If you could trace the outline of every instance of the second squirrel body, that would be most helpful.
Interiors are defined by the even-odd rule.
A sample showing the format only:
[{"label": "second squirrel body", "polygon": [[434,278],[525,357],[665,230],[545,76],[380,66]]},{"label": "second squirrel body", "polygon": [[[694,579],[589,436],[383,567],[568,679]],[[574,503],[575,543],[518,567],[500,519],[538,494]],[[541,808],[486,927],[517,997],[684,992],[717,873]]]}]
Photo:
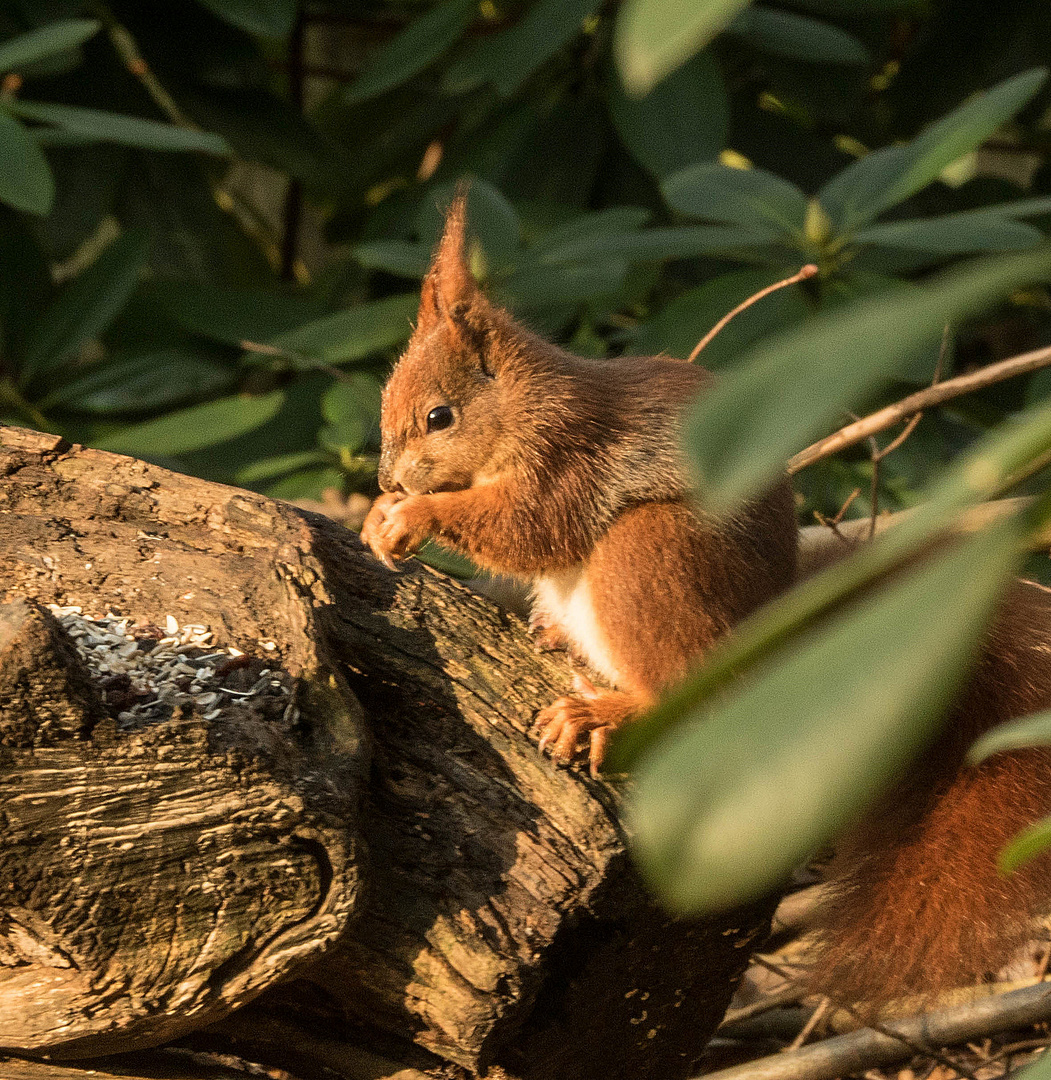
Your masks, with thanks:
[{"label": "second squirrel body", "polygon": [[[597,361],[573,356],[524,329],[480,291],[466,265],[463,197],[450,210],[443,238],[422,287],[418,325],[383,394],[380,496],[365,522],[361,537],[388,566],[432,536],[494,573],[516,577],[534,589],[533,625],[548,642],[563,642],[612,687],[597,690],[587,682],[539,712],[541,747],[568,761],[586,735],[593,772],[600,765],[609,734],[686,673],[736,623],[792,584],[796,573],[797,531],[792,493],[786,481],[727,521],[708,520],[689,500],[689,471],[678,445],[681,414],[712,377],[695,365],[656,356]],[[1051,811],[1051,752],[1031,749],[1002,755],[977,768],[963,765],[966,747],[976,734],[1005,720],[1051,706],[1051,592],[1022,585],[991,637],[988,655],[942,736],[889,797],[844,841],[833,896],[823,915],[827,945],[813,982],[842,1001],[879,1001],[982,974],[1019,942],[1040,909],[1051,907],[1050,858],[1037,859],[1005,885],[996,872],[995,854],[1011,835]]]}]

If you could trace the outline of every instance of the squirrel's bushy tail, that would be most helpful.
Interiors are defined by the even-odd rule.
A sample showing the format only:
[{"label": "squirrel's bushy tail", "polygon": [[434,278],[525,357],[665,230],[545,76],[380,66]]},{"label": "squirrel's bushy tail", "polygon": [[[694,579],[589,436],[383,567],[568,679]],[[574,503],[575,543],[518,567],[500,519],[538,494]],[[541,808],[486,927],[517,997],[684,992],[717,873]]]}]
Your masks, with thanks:
[{"label": "squirrel's bushy tail", "polygon": [[965,767],[918,807],[916,796],[873,816],[851,839],[841,857],[818,923],[824,947],[810,979],[815,991],[826,993],[839,1003],[869,1006],[916,994],[925,995],[976,981],[1003,966],[1016,948],[1034,935],[1033,919],[1051,909],[1051,857],[1041,856],[1006,877],[997,873],[997,856],[1015,834],[1051,812],[1051,750],[1029,749],[1000,754],[978,767]]},{"label": "squirrel's bushy tail", "polygon": [[1027,748],[997,754],[977,766],[966,765],[966,752],[976,736],[1007,721],[1051,707],[1051,590],[1023,580],[1012,589],[992,627],[971,681],[959,697],[943,733],[888,795],[839,846],[827,900],[817,918],[824,949],[814,966],[810,984],[840,1003],[873,1006],[908,995],[929,995],[953,986],[967,985],[1006,965],[1015,949],[1034,933],[1034,919],[1051,911],[1051,852],[1037,857],[1008,875],[998,873],[998,855],[1016,834],[1051,814],[1051,748]]}]

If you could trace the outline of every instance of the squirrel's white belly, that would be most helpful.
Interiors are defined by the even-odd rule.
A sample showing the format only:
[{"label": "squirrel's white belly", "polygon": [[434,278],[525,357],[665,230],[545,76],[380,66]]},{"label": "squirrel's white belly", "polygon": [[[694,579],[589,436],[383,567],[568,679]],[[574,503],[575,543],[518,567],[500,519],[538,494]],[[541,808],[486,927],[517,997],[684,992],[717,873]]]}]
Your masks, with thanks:
[{"label": "squirrel's white belly", "polygon": [[546,574],[536,579],[533,585],[533,612],[545,625],[560,631],[573,652],[613,685],[618,683],[618,671],[594,609],[584,566],[580,564],[567,570]]}]

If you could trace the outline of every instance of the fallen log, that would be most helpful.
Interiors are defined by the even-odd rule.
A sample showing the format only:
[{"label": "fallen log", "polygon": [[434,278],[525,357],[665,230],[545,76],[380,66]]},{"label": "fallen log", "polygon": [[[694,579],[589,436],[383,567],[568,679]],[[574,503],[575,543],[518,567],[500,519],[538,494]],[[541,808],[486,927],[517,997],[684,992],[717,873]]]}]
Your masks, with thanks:
[{"label": "fallen log", "polygon": [[[571,676],[565,659],[536,656],[524,625],[494,604],[419,563],[394,575],[362,551],[355,535],[331,521],[266,498],[32,432],[0,427],[0,560],[5,590],[0,629],[0,1047],[13,1054],[70,1059],[172,1043],[215,1046],[239,1038],[309,1077],[303,1046],[326,1043],[325,1071],[350,1077],[378,1074],[329,1052],[334,1039],[350,1048],[383,1045],[385,1056],[437,1077],[453,1063],[468,1074],[538,1077],[685,1077],[723,1010],[768,912],[760,908],[701,923],[671,920],[653,904],[630,868],[613,786],[541,759],[528,731],[538,708],[565,690]],[[266,1023],[303,1035],[262,1038]]]}]

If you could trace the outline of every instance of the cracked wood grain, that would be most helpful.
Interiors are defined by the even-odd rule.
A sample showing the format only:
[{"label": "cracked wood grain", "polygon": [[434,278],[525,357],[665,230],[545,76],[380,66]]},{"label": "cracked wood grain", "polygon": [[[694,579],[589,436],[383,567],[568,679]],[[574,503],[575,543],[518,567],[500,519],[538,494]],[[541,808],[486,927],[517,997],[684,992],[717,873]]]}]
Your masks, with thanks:
[{"label": "cracked wood grain", "polygon": [[[297,680],[303,730],[217,731],[193,714],[130,738],[103,720],[91,727],[89,762],[79,736],[46,748],[52,792],[42,817],[59,822],[41,866],[66,863],[68,880],[53,891],[74,906],[48,905],[49,877],[26,890],[21,938],[55,951],[104,973],[140,942],[139,981],[86,983],[63,1017],[155,1044],[212,1022],[269,986],[254,1004],[223,1021],[221,1038],[232,1038],[239,1017],[290,1009],[329,1038],[371,1043],[370,1030],[393,1046],[413,1044],[466,1073],[519,1078],[683,1077],[719,1018],[767,913],[761,908],[695,924],[668,919],[648,899],[626,855],[615,788],[540,758],[529,730],[537,710],[567,688],[570,672],[564,659],[536,656],[522,622],[454,582],[418,564],[393,575],[363,552],[355,535],[329,521],[262,497],[16,429],[0,429],[0,564],[10,596],[160,620],[167,615],[212,626],[219,640],[251,653],[272,641],[271,657]],[[180,897],[165,915],[155,898],[137,908],[130,900],[152,880],[176,893],[221,866],[240,883],[217,908]],[[343,895],[342,907],[273,962],[256,959],[291,926],[311,927],[324,896]],[[141,849],[159,817],[170,817],[174,859],[151,861]],[[32,768],[28,760],[5,758],[0,776],[0,812]],[[0,886],[30,857],[4,840]],[[178,968],[183,994],[166,989],[158,1021],[156,989]],[[320,848],[333,863],[332,882],[322,883]],[[309,818],[318,840],[297,847],[289,837],[307,835]],[[229,984],[222,1006],[210,1015],[208,1001]],[[68,793],[74,788],[91,804],[86,814]],[[44,1000],[23,984],[22,1002]],[[235,911],[224,931],[215,915]]]}]

